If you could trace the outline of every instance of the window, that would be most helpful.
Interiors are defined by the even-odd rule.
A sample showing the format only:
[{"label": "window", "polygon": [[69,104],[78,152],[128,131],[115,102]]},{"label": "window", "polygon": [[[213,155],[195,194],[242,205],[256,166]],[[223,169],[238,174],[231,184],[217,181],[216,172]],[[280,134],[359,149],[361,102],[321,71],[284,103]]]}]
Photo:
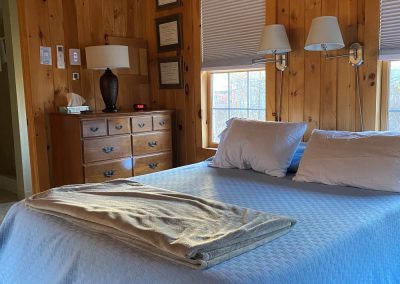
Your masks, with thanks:
[{"label": "window", "polygon": [[388,119],[387,129],[390,131],[400,131],[400,61],[390,61],[389,78],[389,85],[388,108]]},{"label": "window", "polygon": [[234,71],[218,72],[210,72],[209,75],[209,124],[209,146],[216,146],[219,142],[218,136],[225,127],[225,122],[229,119],[235,117],[246,118],[258,120],[266,120],[266,81],[264,68],[255,70]]}]

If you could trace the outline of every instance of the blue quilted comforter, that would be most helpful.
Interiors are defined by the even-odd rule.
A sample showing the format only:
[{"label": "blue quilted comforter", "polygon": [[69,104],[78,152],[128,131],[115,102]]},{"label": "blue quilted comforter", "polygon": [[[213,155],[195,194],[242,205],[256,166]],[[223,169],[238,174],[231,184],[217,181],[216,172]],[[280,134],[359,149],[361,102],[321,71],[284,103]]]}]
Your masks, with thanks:
[{"label": "blue quilted comforter", "polygon": [[254,209],[293,217],[299,222],[290,233],[268,244],[205,271],[197,271],[127,247],[105,236],[92,233],[57,218],[30,211],[22,202],[13,206],[0,228],[0,283],[229,283],[400,283],[400,195],[396,194],[345,187],[340,187],[312,184],[294,183],[288,178],[279,179],[250,171],[208,168],[205,162],[164,172],[135,178],[143,183]]}]

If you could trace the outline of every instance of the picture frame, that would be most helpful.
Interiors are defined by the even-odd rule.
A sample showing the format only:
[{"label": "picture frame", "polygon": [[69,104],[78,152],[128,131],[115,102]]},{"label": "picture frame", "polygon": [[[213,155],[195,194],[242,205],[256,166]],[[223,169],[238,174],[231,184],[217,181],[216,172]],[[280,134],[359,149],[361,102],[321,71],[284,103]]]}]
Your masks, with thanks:
[{"label": "picture frame", "polygon": [[182,5],[182,1],[180,0],[155,0],[156,6],[156,10],[162,10],[171,8],[180,7]]},{"label": "picture frame", "polygon": [[163,58],[159,58],[158,61],[159,83],[159,89],[183,89],[183,78],[182,57],[165,57]]},{"label": "picture frame", "polygon": [[174,50],[178,50],[182,48],[183,37],[182,32],[182,14],[176,14],[174,15],[168,16],[156,19],[156,26],[157,42],[158,52],[161,52]]}]

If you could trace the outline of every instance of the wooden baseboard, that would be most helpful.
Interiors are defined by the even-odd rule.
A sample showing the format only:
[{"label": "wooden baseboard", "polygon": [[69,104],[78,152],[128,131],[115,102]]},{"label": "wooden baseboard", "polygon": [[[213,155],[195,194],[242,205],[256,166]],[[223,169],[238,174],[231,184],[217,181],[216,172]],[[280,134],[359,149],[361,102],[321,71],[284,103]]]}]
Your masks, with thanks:
[{"label": "wooden baseboard", "polygon": [[17,183],[16,179],[5,176],[1,176],[0,174],[0,189],[5,190],[11,192],[15,194],[17,194]]}]

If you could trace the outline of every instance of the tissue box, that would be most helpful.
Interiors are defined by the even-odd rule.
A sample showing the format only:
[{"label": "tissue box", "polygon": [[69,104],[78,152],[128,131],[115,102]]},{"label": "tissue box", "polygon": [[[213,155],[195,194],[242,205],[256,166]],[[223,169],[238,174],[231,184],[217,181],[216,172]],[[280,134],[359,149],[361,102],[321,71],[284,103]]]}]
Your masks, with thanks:
[{"label": "tissue box", "polygon": [[72,107],[59,107],[59,112],[63,113],[72,114],[79,114],[83,111],[88,111],[90,110],[89,106],[76,106]]}]

